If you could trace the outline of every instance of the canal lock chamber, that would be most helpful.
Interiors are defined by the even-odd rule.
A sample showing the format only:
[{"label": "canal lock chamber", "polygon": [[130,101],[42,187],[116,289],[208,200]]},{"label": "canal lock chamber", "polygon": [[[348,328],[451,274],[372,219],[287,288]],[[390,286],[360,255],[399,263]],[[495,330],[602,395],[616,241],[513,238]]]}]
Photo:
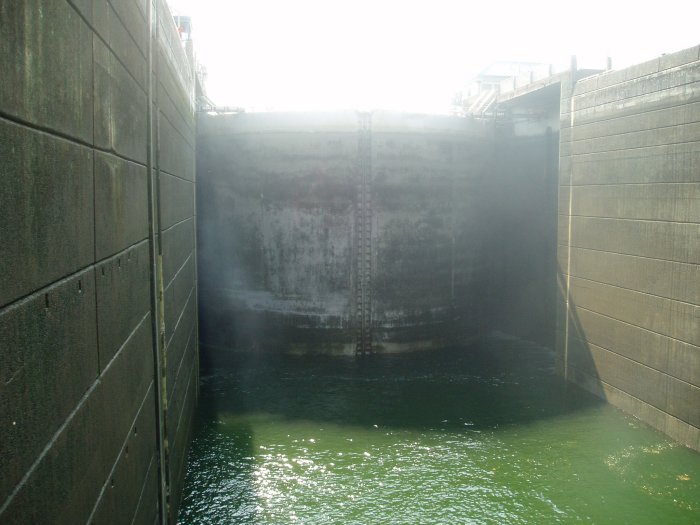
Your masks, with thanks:
[{"label": "canal lock chamber", "polygon": [[[502,98],[490,118],[461,118],[391,113],[225,114],[200,116],[198,132],[200,337],[206,397],[220,412],[201,417],[192,457],[196,465],[216,464],[223,449],[210,446],[215,436],[242,450],[230,479],[249,471],[250,481],[238,486],[233,507],[258,509],[247,516],[263,521],[297,518],[310,522],[349,515],[358,523],[369,522],[387,498],[405,503],[384,510],[397,519],[439,521],[436,514],[408,511],[414,501],[423,510],[448,505],[446,516],[475,519],[550,521],[586,518],[601,522],[655,522],[660,515],[691,524],[698,509],[693,495],[697,455],[648,432],[646,427],[595,402],[602,397],[692,449],[698,449],[697,306],[680,306],[677,301],[697,302],[697,283],[690,278],[696,254],[683,251],[693,244],[698,219],[671,194],[680,188],[696,191],[689,152],[654,145],[667,140],[640,117],[647,111],[666,112],[654,99],[629,102],[625,84],[646,75],[642,69],[629,73],[633,80],[585,80],[596,72],[572,72]],[[382,466],[402,461],[381,438],[357,429],[382,429],[397,449],[409,443],[426,453],[415,456],[413,487],[424,486],[426,468],[452,479],[448,465],[430,467],[432,446],[451,458],[457,478],[444,493],[435,487],[406,499],[374,481],[394,479]],[[342,455],[348,445],[365,480],[361,486],[296,472],[299,482],[336,495],[321,503],[286,485],[296,456],[323,465],[337,465],[314,446],[329,426],[325,452]],[[495,441],[456,441],[480,451],[493,470],[474,486],[462,486],[477,458],[439,444],[452,442],[456,425],[474,425],[467,412],[479,419],[474,432],[494,432]],[[201,502],[214,500],[223,487],[195,470],[189,470],[183,517],[207,521]],[[545,489],[536,496],[516,488],[523,479],[539,479]],[[597,503],[597,490],[577,493],[581,486],[608,486],[609,504]],[[459,490],[478,491],[494,483],[501,488],[475,501]],[[602,121],[621,119],[615,131],[630,137],[605,136]],[[357,355],[378,354],[364,367],[346,360]],[[565,463],[578,482],[570,488],[560,458],[579,458]],[[647,497],[669,489],[681,496],[673,501]],[[521,445],[524,440],[554,454],[550,459]],[[298,504],[298,515],[287,515],[285,494]],[[559,489],[580,495],[572,499],[546,496]],[[658,282],[659,263],[676,277]],[[356,494],[351,511],[338,502],[348,494]],[[622,82],[603,97],[596,88]],[[509,471],[512,478],[495,481],[497,471]],[[664,472],[650,457],[664,455]],[[516,510],[503,501],[512,499],[524,504]],[[540,465],[519,471],[522,460]],[[586,465],[606,465],[595,475]],[[344,442],[366,443],[362,451]],[[678,223],[649,224],[675,217]],[[513,457],[510,467],[495,458]],[[590,441],[576,439],[587,428]]]},{"label": "canal lock chamber", "polygon": [[[197,114],[196,101],[203,93],[189,41],[184,48],[166,3],[49,1],[3,3],[2,62],[7,64],[0,86],[0,356],[4,380],[0,392],[0,523],[176,523],[194,419],[236,424],[234,455],[245,462],[260,436],[276,397],[295,401],[275,413],[298,420],[300,427],[269,426],[267,430],[316,440],[305,420],[342,423],[360,430],[354,443],[363,443],[385,415],[403,411],[406,418],[385,419],[397,428],[429,433],[430,444],[407,435],[402,443],[417,443],[438,472],[443,445],[460,431],[494,432],[494,444],[523,445],[521,433],[510,441],[492,428],[506,421],[536,430],[535,422],[589,413],[590,398],[562,407],[573,382],[671,437],[637,433],[638,420],[617,418],[590,434],[592,419],[576,419],[550,441],[532,439],[530,452],[552,450],[549,460],[505,478],[501,501],[519,501],[509,487],[537,487],[541,472],[559,472],[549,487],[573,477],[569,457],[580,466],[597,465],[623,478],[586,478],[605,495],[630,489],[637,495],[612,502],[624,522],[626,509],[643,509],[637,521],[674,522],[675,512],[697,517],[697,453],[700,448],[700,283],[698,122],[700,50],[697,46],[618,71],[569,71],[522,85],[498,95],[488,117],[444,117],[389,113]],[[510,458],[508,445],[474,460],[488,484],[500,475],[491,458]],[[484,451],[490,444],[467,438],[453,452]],[[479,491],[463,483],[452,508]],[[223,464],[220,456],[200,473],[217,477]],[[598,494],[591,488],[586,506],[606,509]],[[378,467],[370,450],[355,448],[352,453]],[[498,424],[490,413],[495,403],[506,416]],[[235,365],[219,376],[209,373],[223,363]],[[264,464],[238,473],[264,475]],[[552,382],[552,365],[568,383]],[[559,511],[535,494],[556,520]],[[335,384],[355,385],[339,397]],[[191,455],[188,473],[203,464]],[[483,415],[481,424],[463,410]],[[641,470],[633,458],[647,458]]]}]

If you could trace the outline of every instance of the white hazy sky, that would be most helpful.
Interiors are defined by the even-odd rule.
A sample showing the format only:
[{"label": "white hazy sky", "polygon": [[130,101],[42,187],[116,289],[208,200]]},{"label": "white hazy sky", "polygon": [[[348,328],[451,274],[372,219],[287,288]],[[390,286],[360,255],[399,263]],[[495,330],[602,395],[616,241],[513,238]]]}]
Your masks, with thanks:
[{"label": "white hazy sky", "polygon": [[208,69],[208,94],[217,105],[241,106],[251,110],[385,109],[424,112],[447,112],[454,94],[473,76],[495,59],[553,63],[557,69],[565,69],[571,55],[578,55],[579,67],[603,68],[608,55],[617,69],[700,43],[700,0],[578,0],[481,1],[433,0],[168,0],[173,9],[193,17],[195,49],[200,60]]}]

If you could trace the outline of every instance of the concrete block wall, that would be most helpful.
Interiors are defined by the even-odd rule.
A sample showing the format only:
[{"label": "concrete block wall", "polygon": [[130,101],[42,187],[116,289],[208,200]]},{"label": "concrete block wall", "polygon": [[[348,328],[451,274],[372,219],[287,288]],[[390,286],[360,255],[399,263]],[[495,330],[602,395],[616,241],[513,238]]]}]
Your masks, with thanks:
[{"label": "concrete block wall", "polygon": [[194,72],[185,54],[165,0],[158,0],[158,43],[155,61],[155,126],[157,134],[158,202],[158,220],[160,233],[162,282],[164,299],[163,320],[164,324],[163,345],[163,356],[165,404],[166,474],[169,493],[169,521],[175,524],[184,478],[188,446],[198,390],[198,303],[197,299],[195,142],[196,138],[196,120],[194,110]]},{"label": "concrete block wall", "polygon": [[[149,6],[146,0],[30,0],[0,3],[0,61],[3,65],[0,97],[0,319],[0,523],[154,523],[160,521],[159,495],[165,486],[170,492],[170,519],[174,522],[189,426],[196,395],[196,293],[194,263],[194,129],[191,74],[166,5],[161,0],[154,75],[149,75]],[[160,317],[151,297],[161,244],[166,318],[163,350],[157,359],[154,353]],[[154,130],[161,129],[160,158],[153,158],[155,196],[149,200],[148,84],[154,78]],[[159,410],[164,414],[166,440],[160,440],[157,425]],[[159,450],[165,452],[167,480],[161,484]],[[158,375],[164,376],[165,399],[158,393]],[[155,219],[155,238],[150,239],[150,215]]]},{"label": "concrete block wall", "polygon": [[700,48],[695,47],[629,68],[584,79],[562,91],[558,253],[560,296],[557,319],[557,347],[560,369],[568,379],[599,395],[692,448],[700,449],[700,123]]}]

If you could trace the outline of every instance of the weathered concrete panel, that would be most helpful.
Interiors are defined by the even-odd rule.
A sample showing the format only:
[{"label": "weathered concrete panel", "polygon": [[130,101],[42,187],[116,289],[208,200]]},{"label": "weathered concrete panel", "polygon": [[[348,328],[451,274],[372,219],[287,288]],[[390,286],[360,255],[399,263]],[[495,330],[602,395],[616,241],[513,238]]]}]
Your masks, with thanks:
[{"label": "weathered concrete panel", "polygon": [[612,70],[580,80],[575,86],[575,93],[585,93],[608,87],[659,72],[659,58],[652,59],[621,70]]},{"label": "weathered concrete panel", "polygon": [[[578,186],[573,189],[574,194],[571,203],[571,215],[607,218],[649,220],[680,222],[700,222],[700,183],[684,183],[682,184],[645,184]],[[560,214],[569,213],[568,187],[560,187]]]},{"label": "weathered concrete panel", "polygon": [[[99,382],[94,383],[66,423],[52,441],[51,446],[38,460],[30,475],[10,501],[5,511],[0,517],[4,523],[41,523],[50,515],[54,523],[81,523],[86,522],[115,461],[148,388],[153,376],[149,319],[147,315],[141,324],[109,368],[104,371]],[[124,392],[133,394],[125,397]]]},{"label": "weathered concrete panel", "polygon": [[[599,184],[649,183],[663,182],[665,183],[700,182],[700,175],[696,168],[700,158],[700,143],[690,143],[658,146],[636,150],[624,150],[577,156],[571,167],[571,180],[574,185]],[[561,184],[569,184],[567,180],[562,179]]]},{"label": "weathered concrete panel", "polygon": [[192,182],[161,172],[159,176],[160,180],[161,216],[161,228],[164,230],[169,228],[175,224],[193,216],[194,214],[194,186]]},{"label": "weathered concrete panel", "polygon": [[93,40],[95,64],[94,107],[95,119],[94,142],[97,147],[115,152],[122,156],[145,165],[147,148],[147,101],[146,94],[109,49],[98,39]]},{"label": "weathered concrete panel", "polygon": [[574,139],[571,144],[571,155],[578,155],[611,151],[623,149],[635,149],[674,144],[682,144],[700,141],[700,122],[694,122],[660,128],[638,131],[632,131],[623,134],[580,140]]},{"label": "weathered concrete panel", "polygon": [[[155,453],[156,442],[154,412],[153,407],[155,402],[152,383],[148,392],[141,405],[137,416],[128,432],[116,462],[102,489],[102,493],[90,520],[94,525],[120,523],[131,524],[139,505],[139,501],[145,488],[152,465],[157,459]],[[149,501],[153,511],[157,511],[154,498]]]},{"label": "weathered concrete panel", "polygon": [[148,469],[147,477],[144,483],[132,525],[157,525],[159,517],[158,516],[158,469],[157,458],[154,457],[149,464]]},{"label": "weathered concrete panel", "polygon": [[106,153],[95,152],[95,243],[96,259],[100,260],[135,244],[148,236],[148,196],[146,168],[140,165]]},{"label": "weathered concrete panel", "polygon": [[638,77],[620,84],[590,92],[578,94],[578,89],[574,91],[575,106],[578,113],[593,107],[598,112],[604,109],[606,104],[615,104],[622,100],[629,100],[628,104],[635,104],[639,102],[635,99],[650,95],[654,95],[663,90],[695,84],[700,80],[700,71],[698,71],[697,64],[693,63],[682,67]]},{"label": "weathered concrete panel", "polygon": [[681,66],[688,64],[691,64],[700,60],[700,46],[696,46],[673,53],[662,55],[659,59],[659,70],[663,71],[664,70]]},{"label": "weathered concrete panel", "polygon": [[194,181],[194,149],[169,121],[167,118],[161,118],[159,122],[160,135],[159,142],[160,149],[159,164],[160,169],[168,173],[190,181]]},{"label": "weathered concrete panel", "polygon": [[196,355],[193,350],[195,342],[191,336],[187,343],[186,351],[180,361],[174,360],[173,367],[177,372],[172,382],[168,384],[169,403],[167,414],[167,425],[169,443],[174,443],[178,440],[177,435],[183,431],[179,426],[180,420],[182,416],[182,411],[189,408],[185,406],[188,388],[192,387],[193,375],[195,368]]},{"label": "weathered concrete panel", "polygon": [[171,338],[177,325],[177,321],[186,305],[188,299],[192,291],[195,284],[194,277],[194,260],[191,255],[172,280],[164,292],[165,314],[164,313],[166,336],[166,341]]},{"label": "weathered concrete panel", "polygon": [[693,305],[634,291],[572,277],[571,282],[571,297],[578,308],[585,308],[643,328],[698,346],[700,345],[700,325],[697,321],[700,311],[700,307]]},{"label": "weathered concrete panel", "polygon": [[104,368],[127,339],[150,308],[150,291],[149,287],[150,277],[148,242],[143,242],[126,251],[116,255],[97,265],[96,271],[97,289],[97,320],[99,339],[100,366]]},{"label": "weathered concrete panel", "polygon": [[[93,116],[92,109],[92,78],[93,74],[92,53],[92,33],[76,11],[64,0],[28,0],[19,2],[3,2],[0,6],[0,25],[3,29],[3,35],[0,39],[0,63],[4,65],[0,83],[0,111],[36,125],[48,128],[88,143],[92,141]],[[47,35],[60,35],[59,39]]]},{"label": "weathered concrete panel", "polygon": [[172,95],[163,82],[160,82],[157,87],[158,91],[158,103],[160,111],[160,118],[167,119],[174,128],[185,140],[194,149],[195,133],[195,117],[193,113],[187,110],[188,106],[182,107],[172,98],[180,99],[177,95]]},{"label": "weathered concrete panel", "polygon": [[0,501],[4,501],[94,381],[98,374],[94,271],[90,269],[58,283],[0,311],[0,360],[3,377],[3,388],[0,401]]},{"label": "weathered concrete panel", "polygon": [[[110,3],[106,0],[94,0],[92,8],[93,26],[100,37],[104,40],[116,57],[136,81],[143,91],[147,91],[147,25],[138,11],[123,1],[117,1]],[[121,16],[127,18],[121,19],[117,12],[117,8],[121,12]],[[140,41],[140,47],[136,46],[136,41]]]},{"label": "weathered concrete panel", "polygon": [[166,372],[166,381],[168,385],[173,385],[176,377],[180,368],[180,364],[183,360],[183,356],[187,353],[188,346],[196,341],[194,329],[197,315],[195,304],[195,295],[191,294],[184,308],[171,337],[168,342],[166,348],[166,353],[168,365]]},{"label": "weathered concrete panel", "polygon": [[35,131],[0,118],[0,157],[4,160],[0,166],[0,238],[3,247],[0,259],[0,306],[9,303],[47,284],[87,266],[94,260],[93,227],[93,154],[90,149],[66,140]]},{"label": "weathered concrete panel", "polygon": [[189,218],[173,226],[166,230],[162,231],[161,236],[163,259],[163,281],[166,288],[190,255],[194,252],[194,222],[193,218]]},{"label": "weathered concrete panel", "polygon": [[700,102],[688,103],[687,101],[676,106],[672,106],[651,110],[647,110],[642,113],[613,118],[606,118],[584,123],[576,122],[574,127],[569,130],[572,136],[576,141],[603,137],[607,137],[635,132],[648,131],[671,126],[685,125],[700,121]]},{"label": "weathered concrete panel", "polygon": [[590,250],[571,248],[571,266],[570,271],[571,275],[585,279],[662,297],[670,298],[700,306],[700,265],[680,263]]},{"label": "weathered concrete panel", "polygon": [[697,427],[700,423],[700,412],[697,408],[700,404],[700,388],[670,376],[613,352],[574,337],[569,340],[569,360],[570,366],[578,368],[608,384],[613,385],[632,396],[662,411],[672,414],[680,420]]},{"label": "weathered concrete panel", "polygon": [[10,501],[5,502],[6,506],[0,517],[3,524],[22,525],[29,523],[43,523],[49,515],[54,524],[86,523],[107,475],[108,465],[112,463],[106,456],[102,443],[103,429],[101,425],[105,418],[102,389],[100,383],[95,383],[52,443],[50,449],[38,458],[35,467]]},{"label": "weathered concrete panel", "polygon": [[661,410],[666,411],[668,384],[669,376],[612,352],[575,338],[569,338],[569,366],[578,368],[598,377],[603,382],[614,385],[631,395]]},{"label": "weathered concrete panel", "polygon": [[[148,51],[148,29],[147,0],[129,0],[125,1],[109,0],[111,7],[132,39],[141,55],[145,57]],[[134,51],[132,43],[128,46]],[[106,0],[98,0],[102,2]]]},{"label": "weathered concrete panel", "polygon": [[[666,110],[689,103],[697,101],[700,96],[700,92],[696,82],[676,83],[671,86],[663,86],[657,91],[619,99],[607,103],[584,108],[578,106],[578,97],[573,99],[577,110],[569,116],[571,125],[575,126],[584,125],[589,123],[596,124],[602,121],[631,116],[639,115],[658,110]],[[682,73],[680,78],[684,78]]]},{"label": "weathered concrete panel", "polygon": [[696,346],[616,319],[580,307],[570,325],[571,334],[602,348],[614,349],[616,353],[686,382],[696,385],[700,383],[700,348]]},{"label": "weathered concrete panel", "polygon": [[580,217],[571,217],[571,246],[653,258],[695,264],[700,263],[700,245],[697,241],[700,233],[700,226],[696,224],[592,218]]},{"label": "weathered concrete panel", "polygon": [[[132,428],[134,421],[153,382],[154,372],[150,313],[145,315],[115,357],[105,369],[101,377],[104,398],[102,402],[104,413],[102,427],[100,431],[104,433],[101,440],[107,462],[105,466],[107,475],[117,460],[125,440]],[[138,432],[148,433],[152,430],[144,428]]]}]

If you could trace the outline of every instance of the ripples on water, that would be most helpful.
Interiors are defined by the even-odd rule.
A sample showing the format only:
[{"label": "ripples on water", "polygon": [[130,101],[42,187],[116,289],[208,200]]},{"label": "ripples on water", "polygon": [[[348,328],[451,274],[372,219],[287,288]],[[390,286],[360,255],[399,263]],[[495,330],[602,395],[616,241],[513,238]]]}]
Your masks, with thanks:
[{"label": "ripples on water", "polygon": [[467,348],[356,360],[352,358],[239,355],[231,359],[231,369],[211,371],[202,378],[199,415],[190,454],[180,520],[181,524],[542,524],[546,523],[675,524],[700,523],[700,455],[677,445],[641,423],[577,389],[567,386],[553,374],[551,353],[538,347],[509,339],[493,338]]}]

